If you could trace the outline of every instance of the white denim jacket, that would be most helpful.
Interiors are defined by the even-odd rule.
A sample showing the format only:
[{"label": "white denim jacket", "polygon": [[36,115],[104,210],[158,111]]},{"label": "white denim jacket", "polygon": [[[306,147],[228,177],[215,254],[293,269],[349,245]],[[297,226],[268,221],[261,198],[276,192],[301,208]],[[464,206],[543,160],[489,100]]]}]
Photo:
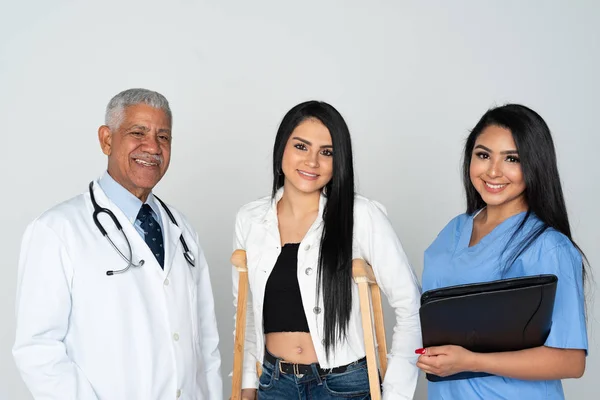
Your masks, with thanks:
[{"label": "white denim jacket", "polygon": [[[388,368],[383,384],[383,399],[412,399],[415,391],[418,375],[414,350],[421,347],[421,333],[419,319],[420,287],[399,240],[392,227],[381,204],[356,195],[354,208],[353,258],[362,258],[372,266],[378,283],[395,312],[396,319],[388,362]],[[262,321],[264,291],[269,276],[281,251],[276,205],[283,195],[283,189],[279,189],[274,202],[269,196],[247,204],[239,210],[236,218],[234,248],[246,250],[250,293],[247,310],[242,388],[258,388],[256,361],[262,362],[264,354],[264,338]],[[324,328],[322,295],[317,305],[316,283],[320,241],[323,227],[322,213],[327,198],[321,194],[318,215],[299,246],[297,274],[303,305],[314,347],[321,367],[330,368],[350,363],[365,356],[357,285],[353,285],[352,311],[347,332],[347,338],[327,360],[323,344]],[[234,307],[237,303],[238,271],[233,267],[233,281]]]}]

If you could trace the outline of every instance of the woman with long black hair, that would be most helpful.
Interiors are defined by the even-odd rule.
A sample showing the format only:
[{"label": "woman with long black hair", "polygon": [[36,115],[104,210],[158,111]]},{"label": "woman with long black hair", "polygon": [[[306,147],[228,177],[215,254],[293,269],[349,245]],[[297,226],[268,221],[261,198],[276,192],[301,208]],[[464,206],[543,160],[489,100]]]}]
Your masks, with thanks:
[{"label": "woman with long black hair", "polygon": [[[352,281],[352,258],[362,258],[372,266],[379,285],[395,312],[396,320],[386,376],[383,385],[383,397],[390,399],[411,399],[415,390],[418,372],[414,348],[421,343],[419,319],[419,286],[402,247],[381,205],[355,194],[352,151],[349,130],[343,118],[334,107],[324,102],[310,101],[295,106],[284,117],[278,130],[273,151],[273,186],[272,195],[245,205],[237,212],[234,248],[246,250],[251,294],[248,306],[242,388],[242,398],[254,399],[258,388],[258,399],[325,399],[370,398],[357,288]],[[257,379],[255,364],[258,360],[263,364],[261,377]],[[234,268],[234,295],[237,296],[238,274]]]},{"label": "woman with long black hair", "polygon": [[485,354],[471,352],[459,346],[440,346],[415,350],[420,355],[418,365],[424,372],[446,376],[466,371],[483,372],[494,375],[460,380],[428,382],[428,399],[564,399],[561,379],[582,377],[588,347],[584,305],[585,256],[573,241],[558,171],[554,146],[548,125],[536,112],[522,105],[510,104],[487,111],[469,135],[464,149],[463,176],[467,202],[466,213],[454,218],[441,232],[424,254],[423,291],[449,286],[544,274],[555,274],[558,278],[551,330],[544,346],[518,351]]}]

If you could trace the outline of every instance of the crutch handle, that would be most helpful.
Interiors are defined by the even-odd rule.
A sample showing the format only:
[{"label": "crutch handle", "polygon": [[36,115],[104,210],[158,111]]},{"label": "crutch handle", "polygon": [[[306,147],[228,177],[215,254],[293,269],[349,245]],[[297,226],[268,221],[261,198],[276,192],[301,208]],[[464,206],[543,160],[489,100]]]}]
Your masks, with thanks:
[{"label": "crutch handle", "polygon": [[246,251],[244,250],[238,249],[233,252],[233,253],[231,257],[231,264],[240,272],[247,272],[247,262]]},{"label": "crutch handle", "polygon": [[352,259],[352,268],[353,278],[356,283],[366,282],[370,285],[377,284],[375,276],[372,267],[367,264],[365,260],[361,259]]}]

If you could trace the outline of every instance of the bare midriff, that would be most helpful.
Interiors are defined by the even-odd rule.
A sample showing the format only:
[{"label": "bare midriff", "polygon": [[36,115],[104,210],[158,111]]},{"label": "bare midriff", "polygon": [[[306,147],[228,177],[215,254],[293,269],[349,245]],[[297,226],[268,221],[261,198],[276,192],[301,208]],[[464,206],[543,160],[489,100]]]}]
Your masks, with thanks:
[{"label": "bare midriff", "polygon": [[304,364],[318,363],[317,356],[313,344],[310,333],[302,332],[274,332],[265,335],[265,341],[267,350],[273,355],[291,363]]}]

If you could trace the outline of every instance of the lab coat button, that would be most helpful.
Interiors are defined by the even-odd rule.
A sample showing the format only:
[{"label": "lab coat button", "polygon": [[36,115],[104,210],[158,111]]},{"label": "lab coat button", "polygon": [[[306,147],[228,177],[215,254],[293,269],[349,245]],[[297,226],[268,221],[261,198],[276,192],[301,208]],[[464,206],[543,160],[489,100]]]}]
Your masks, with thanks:
[{"label": "lab coat button", "polygon": [[313,311],[316,314],[320,314],[321,312],[321,308],[319,307],[315,307],[314,306]]},{"label": "lab coat button", "polygon": [[181,397],[181,391],[179,388],[176,393],[176,397],[179,398]]},{"label": "lab coat button", "polygon": [[313,269],[309,267],[309,268],[306,269],[305,272],[306,275],[311,275],[313,270]]},{"label": "lab coat button", "polygon": [[174,333],[173,335],[173,339],[176,341],[180,340],[179,339],[179,337],[178,333]]},{"label": "lab coat button", "polygon": [[168,286],[169,285],[169,281],[170,280],[166,279],[164,281],[164,286]]},{"label": "lab coat button", "polygon": [[311,247],[310,244],[307,244],[305,247],[305,251],[308,251],[310,248]]}]

